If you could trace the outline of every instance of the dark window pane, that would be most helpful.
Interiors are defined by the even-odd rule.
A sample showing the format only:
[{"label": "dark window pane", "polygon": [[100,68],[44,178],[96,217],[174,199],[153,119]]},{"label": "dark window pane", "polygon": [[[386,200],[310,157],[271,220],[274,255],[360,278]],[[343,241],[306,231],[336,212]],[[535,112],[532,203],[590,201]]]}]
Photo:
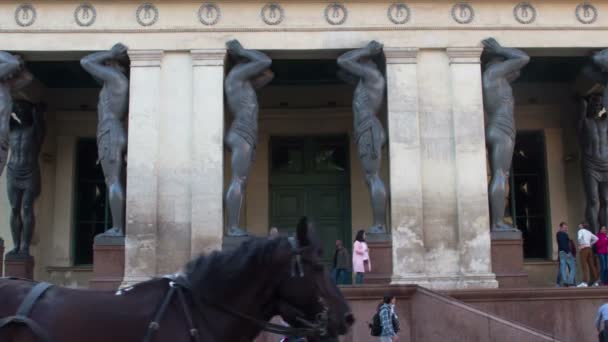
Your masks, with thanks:
[{"label": "dark window pane", "polygon": [[324,172],[345,172],[347,168],[347,162],[346,147],[342,145],[340,146],[321,146],[315,153],[314,159],[315,171]]},{"label": "dark window pane", "polygon": [[547,258],[547,246],[546,223],[545,218],[542,217],[538,218],[531,218],[521,217],[517,219],[518,228],[522,231],[522,237],[524,241],[524,256],[527,258]]},{"label": "dark window pane", "polygon": [[74,205],[75,211],[74,245],[75,265],[92,264],[93,260],[93,253],[92,248],[95,235],[102,233],[111,226],[111,218],[107,198],[107,191],[101,167],[97,162],[97,147],[95,139],[82,139],[77,143],[75,193],[75,201]]},{"label": "dark window pane", "polygon": [[75,252],[75,265],[87,265],[93,263],[93,244],[95,235],[105,232],[105,223],[101,222],[102,223],[82,223],[76,225],[75,238],[76,249]]},{"label": "dark window pane", "polygon": [[518,216],[533,216],[537,215],[541,216],[545,215],[545,192],[544,181],[541,185],[538,175],[528,175],[522,176],[514,175],[514,191],[516,198],[516,211]]},{"label": "dark window pane", "polygon": [[545,146],[543,132],[521,132],[517,134],[512,167],[512,176],[510,180],[511,192],[509,200],[514,200],[514,211],[516,227],[521,230],[524,241],[524,258],[544,258],[548,257],[547,229],[548,219],[547,215]]},{"label": "dark window pane", "polygon": [[294,173],[299,173],[303,171],[303,150],[301,146],[296,146],[289,144],[281,144],[278,146],[273,146],[272,157],[272,170],[274,171]]}]

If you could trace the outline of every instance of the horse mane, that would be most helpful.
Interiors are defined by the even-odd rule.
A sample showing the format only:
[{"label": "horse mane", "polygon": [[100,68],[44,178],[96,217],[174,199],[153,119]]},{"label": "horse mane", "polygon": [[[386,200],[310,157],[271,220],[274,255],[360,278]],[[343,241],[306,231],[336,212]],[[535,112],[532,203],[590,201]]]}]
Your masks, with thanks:
[{"label": "horse mane", "polygon": [[236,293],[237,290],[242,290],[244,284],[258,281],[264,270],[268,270],[274,266],[277,249],[290,245],[286,237],[278,237],[273,239],[253,237],[243,242],[235,251],[215,251],[209,255],[201,255],[188,263],[185,268],[184,275],[189,281],[196,293],[206,293],[211,294],[218,290],[225,294]]}]

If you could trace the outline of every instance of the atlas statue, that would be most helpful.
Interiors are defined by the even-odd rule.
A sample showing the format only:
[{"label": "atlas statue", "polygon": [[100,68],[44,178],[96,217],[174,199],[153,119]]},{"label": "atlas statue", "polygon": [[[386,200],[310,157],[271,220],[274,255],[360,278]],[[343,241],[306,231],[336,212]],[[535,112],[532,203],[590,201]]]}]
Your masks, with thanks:
[{"label": "atlas statue", "polygon": [[262,88],[275,77],[269,68],[272,62],[270,58],[262,52],[246,49],[236,40],[232,40],[226,43],[229,56],[235,64],[228,74],[225,81],[225,90],[228,106],[234,117],[233,121],[225,137],[225,142],[231,152],[231,162],[232,176],[230,184],[225,196],[225,204],[227,215],[227,236],[246,236],[247,232],[239,226],[241,209],[247,182],[254,158],[258,135],[258,115],[259,107],[256,93],[256,89]]},{"label": "atlas statue", "polygon": [[603,93],[594,93],[584,98],[580,98],[580,105],[577,128],[582,157],[582,170],[584,190],[586,202],[585,218],[592,232],[597,233],[601,225],[606,225],[608,217],[608,123],[606,110],[608,103],[608,52],[608,48],[593,55],[591,63],[583,68],[583,74],[604,87]]},{"label": "atlas statue", "polygon": [[13,103],[13,112],[10,122],[10,158],[7,165],[7,189],[11,212],[10,224],[14,248],[9,254],[30,257],[30,246],[35,226],[34,203],[41,191],[41,178],[39,160],[39,156],[46,132],[45,106],[41,104],[36,105],[24,100],[18,100]]},{"label": "atlas statue", "polygon": [[9,144],[9,138],[11,114],[13,109],[13,95],[18,91],[30,84],[33,79],[32,75],[25,66],[24,60],[21,56],[11,54],[7,52],[0,51],[0,175],[2,174],[6,165],[8,160]]},{"label": "atlas statue", "polygon": [[123,121],[127,115],[129,98],[129,81],[127,77],[127,67],[128,63],[127,48],[124,44],[118,43],[108,51],[97,52],[84,57],[81,61],[81,66],[103,86],[99,94],[98,111],[97,142],[98,150],[98,161],[102,167],[108,194],[113,227],[104,233],[105,236],[124,236],[125,218],[125,162],[124,158],[127,145],[127,136]]},{"label": "atlas statue", "polygon": [[386,82],[374,59],[382,53],[383,45],[375,41],[373,41],[363,48],[350,51],[340,56],[337,61],[341,69],[338,74],[341,79],[356,86],[353,97],[353,104],[355,141],[358,151],[358,156],[364,172],[366,184],[370,193],[373,216],[373,226],[368,229],[368,233],[386,233],[387,192],[384,184],[379,174],[381,169],[382,149],[386,141],[385,131],[377,115],[383,105]]},{"label": "atlas statue", "polygon": [[516,129],[514,115],[514,98],[511,83],[519,77],[521,69],[529,63],[529,56],[521,50],[502,47],[493,37],[483,40],[484,49],[483,53],[484,69],[482,77],[483,91],[483,102],[488,121],[486,125],[486,143],[488,151],[491,174],[489,189],[490,215],[491,230],[496,231],[515,230],[514,227],[504,222],[505,206],[507,195],[507,184],[515,145]]}]

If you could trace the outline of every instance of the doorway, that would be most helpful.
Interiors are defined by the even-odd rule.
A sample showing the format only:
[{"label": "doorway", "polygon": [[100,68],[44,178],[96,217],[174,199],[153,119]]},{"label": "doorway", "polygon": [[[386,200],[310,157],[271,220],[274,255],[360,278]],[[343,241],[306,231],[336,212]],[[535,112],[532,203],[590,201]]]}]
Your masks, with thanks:
[{"label": "doorway", "polygon": [[296,224],[301,216],[306,215],[313,219],[324,248],[324,262],[331,264],[336,240],[342,240],[348,249],[350,245],[351,234],[350,223],[350,169],[348,135],[332,135],[328,136],[271,137],[270,142],[269,216],[271,225],[288,234],[295,233]]}]

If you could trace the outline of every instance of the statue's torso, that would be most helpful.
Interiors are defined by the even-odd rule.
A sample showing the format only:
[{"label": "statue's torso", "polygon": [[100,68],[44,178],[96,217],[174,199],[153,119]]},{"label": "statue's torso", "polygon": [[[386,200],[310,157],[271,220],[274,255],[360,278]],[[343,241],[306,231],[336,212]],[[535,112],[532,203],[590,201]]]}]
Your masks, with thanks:
[{"label": "statue's torso", "polygon": [[259,107],[256,92],[250,81],[247,80],[243,81],[229,75],[226,80],[225,85],[225,89],[228,106],[234,116],[234,120],[240,122],[244,123],[252,128],[257,130],[257,122]]},{"label": "statue's torso", "polygon": [[384,94],[384,84],[382,76],[378,73],[377,78],[375,79],[366,81],[360,80],[355,89],[353,96],[353,108],[355,129],[371,117],[377,115],[382,105]]},{"label": "statue's torso", "polygon": [[37,139],[35,129],[33,125],[27,126],[16,125],[10,129],[10,155],[8,163],[9,168],[31,171],[39,167],[38,158],[40,150],[40,145]]},{"label": "statue's torso", "polygon": [[483,80],[483,98],[484,110],[487,116],[488,121],[487,123],[488,129],[498,129],[511,136],[515,137],[514,100],[510,83],[504,78],[492,79],[484,75]]},{"label": "statue's torso", "polygon": [[123,121],[128,110],[128,80],[125,78],[116,84],[111,84],[105,83],[99,95],[98,111],[99,127],[101,127],[104,121],[111,120]]},{"label": "statue's torso", "polygon": [[604,118],[585,118],[581,126],[581,131],[579,135],[581,142],[582,152],[586,157],[590,157],[597,160],[608,162],[608,119]]}]

